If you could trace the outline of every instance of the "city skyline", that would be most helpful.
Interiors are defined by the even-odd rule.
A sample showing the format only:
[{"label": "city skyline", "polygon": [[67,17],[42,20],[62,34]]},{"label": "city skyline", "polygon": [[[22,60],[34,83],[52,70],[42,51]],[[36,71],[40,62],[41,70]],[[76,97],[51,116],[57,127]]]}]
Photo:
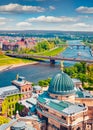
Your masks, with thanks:
[{"label": "city skyline", "polygon": [[72,0],[31,0],[7,0],[5,1],[1,1],[0,4],[0,30],[50,30],[69,31],[93,31],[93,24],[92,26],[93,18],[93,5],[92,0],[87,1],[81,0],[82,1]]}]

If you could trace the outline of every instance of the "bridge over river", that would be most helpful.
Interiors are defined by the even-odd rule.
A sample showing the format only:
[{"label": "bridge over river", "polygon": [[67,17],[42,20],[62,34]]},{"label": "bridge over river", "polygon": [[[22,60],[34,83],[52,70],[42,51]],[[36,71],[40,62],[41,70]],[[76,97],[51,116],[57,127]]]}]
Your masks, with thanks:
[{"label": "bridge over river", "polygon": [[50,60],[51,65],[52,64],[55,64],[55,61],[58,60],[71,61],[80,62],[93,63],[93,60],[87,59],[73,58],[68,58],[61,56],[44,56],[38,55],[24,54],[8,54],[10,53],[6,54],[7,56],[20,58],[31,59],[44,59],[42,60],[46,59]]}]

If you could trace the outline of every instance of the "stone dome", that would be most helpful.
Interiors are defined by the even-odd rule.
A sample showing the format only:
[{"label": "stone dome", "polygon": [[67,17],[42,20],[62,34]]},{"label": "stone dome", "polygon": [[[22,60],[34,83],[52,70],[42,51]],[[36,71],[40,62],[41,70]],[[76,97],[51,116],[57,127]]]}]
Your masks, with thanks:
[{"label": "stone dome", "polygon": [[66,73],[62,72],[61,72],[59,73],[58,73],[51,79],[49,87],[48,92],[52,94],[65,95],[74,94],[75,92],[74,84],[72,80]]}]

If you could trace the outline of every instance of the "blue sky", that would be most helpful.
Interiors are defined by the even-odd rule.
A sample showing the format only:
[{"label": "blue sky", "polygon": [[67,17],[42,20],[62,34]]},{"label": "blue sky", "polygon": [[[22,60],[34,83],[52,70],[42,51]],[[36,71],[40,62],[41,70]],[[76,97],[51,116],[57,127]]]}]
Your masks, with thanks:
[{"label": "blue sky", "polygon": [[93,0],[52,0],[7,0],[3,0],[1,1],[0,2],[0,30],[52,30],[71,31],[93,31]]}]

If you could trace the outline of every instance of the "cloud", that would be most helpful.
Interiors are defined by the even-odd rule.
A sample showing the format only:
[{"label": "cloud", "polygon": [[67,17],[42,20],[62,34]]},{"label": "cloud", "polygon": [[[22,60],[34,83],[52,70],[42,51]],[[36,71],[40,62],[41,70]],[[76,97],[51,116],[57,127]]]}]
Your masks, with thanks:
[{"label": "cloud", "polygon": [[11,3],[7,5],[4,5],[0,6],[0,12],[6,12],[10,13],[8,12],[13,13],[19,13],[32,12],[41,12],[45,11],[45,9],[39,6],[29,6],[17,4],[13,4]]},{"label": "cloud", "polygon": [[34,17],[30,18],[26,21],[31,22],[41,22],[54,23],[68,22],[74,22],[78,20],[78,19],[71,17],[62,16],[62,17],[46,16],[40,16],[36,18]]},{"label": "cloud", "polygon": [[20,22],[16,24],[16,26],[21,27],[31,27],[32,24],[27,22]]},{"label": "cloud", "polygon": [[55,10],[55,7],[53,6],[49,6],[50,11],[51,10]]},{"label": "cloud", "polygon": [[13,19],[9,19],[4,17],[0,17],[0,25],[3,25],[7,23],[7,22],[11,22],[12,20]]},{"label": "cloud", "polygon": [[85,28],[90,27],[90,25],[85,23],[77,23],[72,25],[75,27],[84,27]]},{"label": "cloud", "polygon": [[49,24],[45,23],[47,24],[43,23],[44,24],[40,23],[42,24],[34,24],[33,22],[33,25],[29,24],[24,21],[25,22],[21,22],[16,24],[14,22],[13,26],[12,24],[7,24],[9,25],[5,24],[4,26],[0,26],[0,30],[15,30],[13,29],[18,30],[53,30],[68,31],[93,31],[93,25],[92,24],[88,24],[83,22],[80,23],[80,22],[75,23],[71,22],[69,24],[67,23],[63,23]]},{"label": "cloud", "polygon": [[82,13],[93,14],[93,7],[89,7],[81,6],[77,8],[76,11],[80,13]]}]

